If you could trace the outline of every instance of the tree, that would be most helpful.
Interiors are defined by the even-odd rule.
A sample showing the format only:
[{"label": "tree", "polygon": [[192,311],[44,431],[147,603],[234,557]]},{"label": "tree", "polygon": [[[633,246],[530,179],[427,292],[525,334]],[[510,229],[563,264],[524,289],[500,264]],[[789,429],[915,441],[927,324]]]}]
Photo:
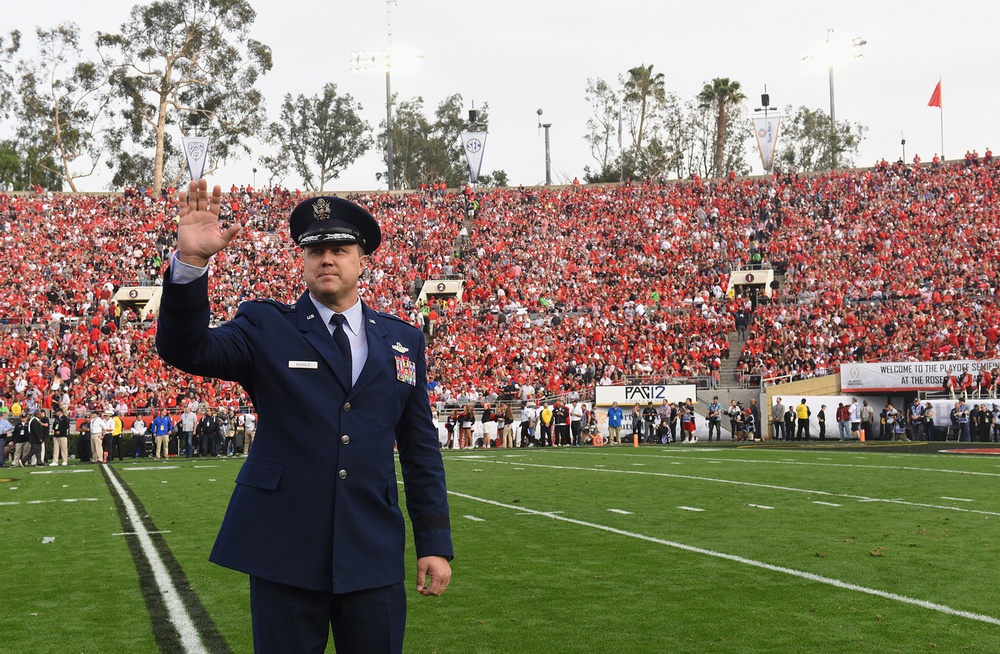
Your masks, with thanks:
[{"label": "tree", "polygon": [[[174,166],[181,166],[180,154],[167,135],[167,126],[177,126],[183,135],[193,129],[211,138],[215,159],[222,162],[238,150],[249,152],[247,140],[264,130],[264,98],[256,86],[260,77],[272,69],[271,49],[248,36],[256,14],[247,0],[162,0],[134,8],[118,34],[98,33],[97,44],[104,64],[110,68],[115,97],[121,101],[122,127],[108,136],[107,142],[119,159],[108,164],[117,168],[117,180],[137,162],[147,160],[150,147],[153,153],[151,171],[154,194],[161,190],[166,158],[174,159]],[[144,152],[130,153],[127,146],[142,148]],[[186,120],[193,115],[200,119],[193,122]]]},{"label": "tree", "polygon": [[286,95],[282,106],[280,122],[271,123],[270,129],[271,139],[290,160],[291,167],[298,173],[307,189],[323,191],[326,183],[339,177],[340,173],[365,153],[372,146],[371,126],[360,118],[361,105],[349,94],[338,95],[335,84],[325,84],[319,96],[307,97],[301,94],[294,99],[290,94]]},{"label": "tree", "polygon": [[[458,186],[468,181],[468,170],[460,138],[461,133],[471,127],[463,116],[463,97],[459,94],[454,94],[441,102],[435,112],[433,122],[425,114],[423,97],[396,102],[394,97],[395,110],[393,120],[394,172],[398,188],[417,188],[422,183],[444,181],[449,186]],[[488,104],[484,103],[478,110],[478,117],[475,125],[476,131],[487,131],[489,123]],[[385,122],[381,122],[378,140],[385,153]]]},{"label": "tree", "polygon": [[48,189],[57,189],[61,187],[62,178],[52,171],[56,166],[54,161],[41,153],[39,148],[34,144],[13,139],[0,141],[0,190],[25,191],[31,190],[36,186]]},{"label": "tree", "polygon": [[726,142],[727,122],[727,113],[734,107],[738,106],[746,97],[741,91],[741,83],[725,78],[715,78],[709,82],[705,83],[702,90],[697,97],[702,110],[714,112],[715,121],[715,131],[712,175],[718,177],[725,175],[726,171],[723,166]]},{"label": "tree", "polygon": [[663,73],[653,73],[653,64],[648,66],[642,65],[629,69],[627,78],[624,84],[624,100],[638,105],[639,111],[638,125],[634,138],[634,151],[637,159],[641,155],[642,151],[644,131],[649,105],[658,102],[663,102],[665,97],[665,82]]},{"label": "tree", "polygon": [[830,116],[824,110],[800,106],[793,115],[791,106],[786,106],[784,113],[786,117],[782,122],[776,159],[784,165],[804,171],[830,170],[836,160],[842,167],[853,167],[867,128],[859,123],[852,123],[848,121],[837,121],[831,134]]},{"label": "tree", "polygon": [[623,117],[617,94],[605,80],[588,78],[585,94],[585,99],[592,107],[592,116],[587,121],[587,133],[584,138],[590,147],[591,155],[597,163],[597,170],[591,171],[589,166],[585,166],[585,182],[590,183],[620,181],[620,153],[622,146],[622,136],[618,133]]},{"label": "tree", "polygon": [[21,35],[19,31],[13,30],[7,36],[0,35],[0,118],[8,118],[14,105],[13,89],[14,85],[14,56],[19,49]]},{"label": "tree", "polygon": [[42,155],[41,160],[54,162],[57,166],[49,171],[61,178],[73,191],[77,191],[75,180],[92,175],[102,156],[100,121],[104,112],[106,99],[98,95],[106,88],[107,76],[100,66],[83,58],[79,40],[79,27],[72,23],[64,23],[52,29],[36,29],[40,52],[37,61],[21,61],[18,66],[20,104],[18,108],[20,141],[34,143]]}]

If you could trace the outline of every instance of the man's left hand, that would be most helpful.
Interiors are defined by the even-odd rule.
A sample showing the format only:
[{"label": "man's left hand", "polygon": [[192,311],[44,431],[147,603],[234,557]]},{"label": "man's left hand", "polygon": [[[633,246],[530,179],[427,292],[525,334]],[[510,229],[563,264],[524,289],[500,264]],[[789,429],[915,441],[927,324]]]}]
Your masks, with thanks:
[{"label": "man's left hand", "polygon": [[422,595],[428,595],[439,596],[444,593],[450,582],[452,572],[449,562],[445,557],[437,556],[428,556],[417,559],[417,591]]}]

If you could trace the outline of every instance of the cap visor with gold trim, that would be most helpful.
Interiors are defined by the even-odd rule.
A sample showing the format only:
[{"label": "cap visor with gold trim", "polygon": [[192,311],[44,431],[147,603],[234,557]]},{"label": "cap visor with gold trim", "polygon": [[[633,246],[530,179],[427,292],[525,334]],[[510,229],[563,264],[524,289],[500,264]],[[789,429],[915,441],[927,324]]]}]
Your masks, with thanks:
[{"label": "cap visor with gold trim", "polygon": [[366,254],[374,252],[381,244],[381,231],[379,225],[370,213],[361,206],[340,198],[325,196],[321,196],[308,199],[298,204],[292,212],[289,220],[291,239],[301,247],[338,243],[360,245]]}]

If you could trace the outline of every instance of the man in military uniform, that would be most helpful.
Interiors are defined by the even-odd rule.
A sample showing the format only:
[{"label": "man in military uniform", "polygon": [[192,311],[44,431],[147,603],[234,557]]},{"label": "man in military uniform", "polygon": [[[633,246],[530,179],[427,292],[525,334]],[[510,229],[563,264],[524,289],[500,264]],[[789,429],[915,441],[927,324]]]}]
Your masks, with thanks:
[{"label": "man in military uniform", "polygon": [[219,225],[222,190],[200,180],[181,193],[177,246],[164,280],[156,347],[164,360],[192,374],[238,381],[248,393],[260,418],[253,448],[237,476],[235,490],[210,558],[215,563],[248,573],[255,648],[257,652],[324,652],[331,626],[338,651],[401,652],[406,608],[404,581],[404,522],[400,511],[393,449],[397,448],[417,557],[416,588],[421,595],[441,595],[450,581],[452,548],[443,463],[426,390],[425,341],[421,332],[393,316],[375,312],[358,299],[358,279],[381,240],[380,227],[364,208],[339,198],[315,197],[300,203],[290,215],[290,236],[301,249],[305,291],[294,305],[264,300],[243,303],[233,320],[211,330],[206,271],[211,257],[228,246],[241,227]]}]

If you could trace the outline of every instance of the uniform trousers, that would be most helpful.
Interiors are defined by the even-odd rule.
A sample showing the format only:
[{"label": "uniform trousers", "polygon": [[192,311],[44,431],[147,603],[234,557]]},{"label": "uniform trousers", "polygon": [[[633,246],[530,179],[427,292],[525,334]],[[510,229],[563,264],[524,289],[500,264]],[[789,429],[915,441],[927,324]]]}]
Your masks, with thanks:
[{"label": "uniform trousers", "polygon": [[338,654],[402,654],[406,614],[406,596],[404,582],[380,588],[337,594],[309,590],[286,585],[250,576],[250,595],[255,654],[324,654],[331,629]]}]

